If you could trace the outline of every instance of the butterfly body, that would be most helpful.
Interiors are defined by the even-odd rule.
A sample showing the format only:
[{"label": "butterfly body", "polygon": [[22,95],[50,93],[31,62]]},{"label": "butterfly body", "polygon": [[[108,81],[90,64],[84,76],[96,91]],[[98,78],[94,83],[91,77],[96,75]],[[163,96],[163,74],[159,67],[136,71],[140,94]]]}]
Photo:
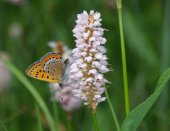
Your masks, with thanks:
[{"label": "butterfly body", "polygon": [[64,68],[64,62],[62,62],[62,58],[60,53],[54,53],[52,52],[47,54],[38,61],[33,63],[34,64],[30,65],[26,71],[26,73],[27,75],[36,79],[37,79],[49,82],[56,83],[62,83],[62,79]]}]

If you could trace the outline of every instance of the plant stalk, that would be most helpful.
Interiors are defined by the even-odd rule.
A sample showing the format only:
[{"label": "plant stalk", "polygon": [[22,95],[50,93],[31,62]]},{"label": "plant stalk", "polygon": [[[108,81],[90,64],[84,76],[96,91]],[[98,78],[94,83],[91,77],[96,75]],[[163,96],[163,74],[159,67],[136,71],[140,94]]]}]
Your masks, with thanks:
[{"label": "plant stalk", "polygon": [[122,9],[121,0],[117,0],[116,2],[117,2],[118,13],[119,25],[120,37],[121,47],[122,61],[123,75],[124,89],[125,105],[125,110],[126,116],[127,116],[130,110],[130,104],[129,100],[128,85],[127,71],[126,60],[125,46],[124,37],[123,29],[122,16]]},{"label": "plant stalk", "polygon": [[99,130],[97,122],[96,112],[92,112],[93,118],[93,124],[95,131],[99,131]]},{"label": "plant stalk", "polygon": [[[38,122],[37,121],[38,125],[38,131],[43,131],[43,128],[41,116],[41,112],[38,106],[39,105],[35,105],[36,111]],[[37,104],[37,103],[36,102],[36,104]]]},{"label": "plant stalk", "polygon": [[53,108],[54,118],[54,121],[57,128],[58,126],[58,119],[59,121],[58,112],[58,106],[56,102],[52,102],[53,106],[52,104]]},{"label": "plant stalk", "polygon": [[116,127],[117,131],[120,131],[120,127],[116,114],[113,106],[111,102],[108,94],[107,89],[105,91],[105,96],[106,94],[107,101],[109,105],[110,111],[111,109],[112,116],[114,120]]}]

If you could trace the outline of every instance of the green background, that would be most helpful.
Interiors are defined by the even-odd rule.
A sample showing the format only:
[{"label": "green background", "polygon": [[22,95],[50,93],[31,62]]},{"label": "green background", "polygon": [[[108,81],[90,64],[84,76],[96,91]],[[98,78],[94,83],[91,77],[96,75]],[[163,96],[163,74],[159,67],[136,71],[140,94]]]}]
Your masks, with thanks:
[{"label": "green background", "polygon": [[[75,47],[75,44],[72,29],[74,28],[77,15],[84,10],[88,11],[93,10],[97,11],[101,13],[103,28],[110,30],[105,32],[105,36],[107,40],[106,46],[109,65],[112,71],[106,74],[106,78],[112,83],[107,85],[109,94],[121,124],[125,117],[122,72],[120,41],[117,11],[115,1],[107,0],[74,0],[70,1],[62,0],[50,0],[46,1],[36,0],[28,0],[21,4],[15,4],[0,0],[0,50],[8,53],[13,64],[21,70],[24,73],[26,69],[30,64],[39,59],[45,54],[51,51],[47,43],[52,40],[57,41],[62,41],[71,49]],[[154,90],[157,80],[160,75],[170,64],[170,16],[168,13],[170,10],[170,1],[150,0],[127,0],[123,2],[123,20],[125,39],[127,62],[127,66],[129,85],[129,90],[131,109],[132,109],[150,95]],[[0,121],[6,126],[9,131],[37,131],[36,102],[27,90],[12,76],[8,90],[0,92]],[[170,127],[170,116],[170,101],[168,96],[169,92],[169,88],[166,88],[157,102],[142,122],[137,130],[142,131],[168,131]],[[74,130],[83,131],[92,131],[93,129],[91,115],[86,106],[82,106],[82,108],[74,112],[73,119]],[[97,115],[100,131],[109,131],[116,130],[107,102],[104,102],[98,105]],[[48,84],[44,82],[32,79],[27,77],[36,87],[50,109],[52,112],[52,103],[50,100],[50,94]],[[60,128],[61,131],[67,130],[66,117],[67,114],[59,107]],[[21,34],[18,36],[12,36],[10,33],[10,26],[17,23],[21,29]],[[48,130],[48,125],[42,112],[42,118],[44,130]]]}]

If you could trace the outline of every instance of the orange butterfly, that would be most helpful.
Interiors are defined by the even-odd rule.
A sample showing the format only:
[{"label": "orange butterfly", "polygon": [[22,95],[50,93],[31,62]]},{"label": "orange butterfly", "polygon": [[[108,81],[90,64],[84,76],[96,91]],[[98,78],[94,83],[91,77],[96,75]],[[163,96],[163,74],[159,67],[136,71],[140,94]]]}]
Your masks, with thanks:
[{"label": "orange butterfly", "polygon": [[29,66],[27,70],[26,69],[26,74],[31,77],[41,80],[49,82],[62,83],[62,79],[64,75],[64,71],[67,66],[66,65],[68,64],[68,60],[67,60],[64,62],[62,62],[62,60],[61,53],[54,53],[52,52],[47,54],[38,61]]}]

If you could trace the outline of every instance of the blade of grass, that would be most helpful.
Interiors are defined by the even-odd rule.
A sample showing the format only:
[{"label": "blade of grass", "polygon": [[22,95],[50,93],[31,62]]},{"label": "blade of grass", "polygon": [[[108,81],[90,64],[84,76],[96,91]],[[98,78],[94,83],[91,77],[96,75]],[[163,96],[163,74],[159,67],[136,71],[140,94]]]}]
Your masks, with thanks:
[{"label": "blade of grass", "polygon": [[125,46],[124,37],[123,29],[122,14],[122,7],[121,0],[116,0],[118,11],[119,26],[120,36],[121,48],[122,60],[123,76],[124,89],[125,105],[125,110],[126,116],[127,116],[130,110],[129,94],[128,91],[128,84],[127,73],[126,58]]},{"label": "blade of grass", "polygon": [[56,102],[52,102],[53,106],[52,104],[53,108],[54,120],[54,121],[57,127],[58,127],[58,106]]},{"label": "blade of grass", "polygon": [[153,94],[148,97],[145,101],[140,104],[134,109],[130,112],[124,121],[121,127],[121,131],[136,131],[137,129],[137,128],[148,112],[156,101],[158,97],[162,91],[165,87],[166,84],[170,78],[170,68],[168,68],[161,76],[158,81],[156,88]]},{"label": "blade of grass", "polygon": [[4,61],[4,62],[6,66],[11,72],[24,86],[32,95],[40,107],[41,109],[44,113],[49,124],[49,126],[51,130],[52,131],[57,131],[57,127],[56,129],[54,121],[45,103],[39,94],[36,89],[26,78],[13,64],[8,61]]},{"label": "blade of grass", "polygon": [[120,127],[116,114],[113,106],[111,102],[108,94],[107,89],[105,91],[105,96],[106,94],[107,101],[109,105],[110,111],[111,109],[112,116],[114,120],[117,130],[118,131],[120,131]]},{"label": "blade of grass", "polygon": [[170,43],[169,45],[170,41],[170,36],[169,38],[170,30],[170,24],[169,26],[170,21],[170,17],[169,13],[170,9],[170,1],[168,0],[166,0],[165,7],[165,16],[163,30],[163,36],[162,45],[162,49],[161,53],[162,51],[162,56],[161,61],[162,59],[161,64],[161,72],[163,71],[169,66],[170,62],[170,53],[169,48],[170,50]]},{"label": "blade of grass", "polygon": [[[169,38],[170,30],[170,24],[169,26],[170,21],[170,17],[169,13],[170,9],[170,1],[168,0],[166,0],[165,5],[165,13],[164,18],[165,16],[164,20],[163,31],[162,47],[161,56],[162,54],[161,59],[161,66],[160,70],[161,74],[169,65],[170,67],[170,53],[169,48],[170,50],[170,36]],[[165,89],[162,93],[164,94],[162,95],[161,96],[159,106],[160,106],[159,110],[160,114],[160,120],[159,124],[160,129],[164,130],[168,130],[169,128],[167,124],[166,125],[166,121],[168,121],[167,116],[166,118],[166,113],[162,114],[162,112],[164,112],[168,111],[168,104],[169,100],[168,98],[169,90],[170,89],[166,88]],[[170,83],[168,83],[167,86],[168,87]]]},{"label": "blade of grass", "polygon": [[38,131],[43,131],[43,127],[41,115],[41,112],[37,104],[35,104],[36,111],[37,117],[38,123],[37,121],[38,125]]},{"label": "blade of grass", "polygon": [[25,112],[21,110],[19,111],[17,111],[17,112],[2,120],[1,119],[1,123],[5,124],[10,122],[13,121],[17,121],[15,119],[21,115],[21,114]]}]

